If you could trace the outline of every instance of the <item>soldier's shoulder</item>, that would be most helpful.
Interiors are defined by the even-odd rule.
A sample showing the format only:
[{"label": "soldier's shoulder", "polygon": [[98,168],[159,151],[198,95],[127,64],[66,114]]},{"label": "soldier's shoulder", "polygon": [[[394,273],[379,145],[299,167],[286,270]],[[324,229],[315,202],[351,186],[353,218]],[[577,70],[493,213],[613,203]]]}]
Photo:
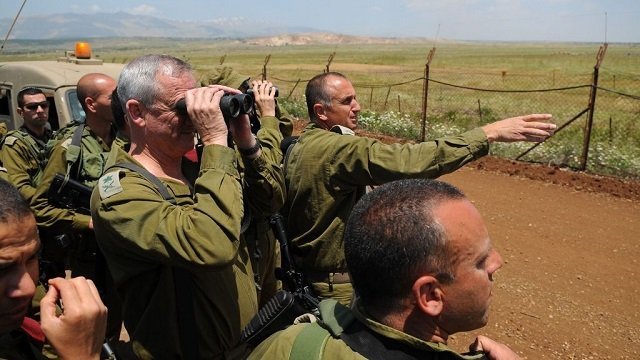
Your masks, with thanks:
[{"label": "soldier's shoulder", "polygon": [[4,137],[2,142],[4,145],[13,146],[22,141],[25,141],[28,135],[24,134],[22,131],[18,130],[11,130]]}]

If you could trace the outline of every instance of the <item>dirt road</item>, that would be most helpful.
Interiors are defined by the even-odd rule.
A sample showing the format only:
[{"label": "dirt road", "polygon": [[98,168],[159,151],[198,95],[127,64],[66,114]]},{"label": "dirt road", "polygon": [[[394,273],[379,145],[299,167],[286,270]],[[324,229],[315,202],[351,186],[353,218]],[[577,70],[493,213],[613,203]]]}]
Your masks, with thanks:
[{"label": "dirt road", "polygon": [[[458,334],[449,342],[452,347],[462,350],[471,342],[475,334],[484,334],[509,345],[526,359],[639,359],[640,353],[640,201],[609,195],[617,189],[603,189],[604,193],[574,190],[584,185],[563,186],[554,184],[548,180],[535,180],[494,171],[479,170],[477,165],[469,166],[441,178],[458,186],[473,200],[484,217],[494,244],[505,260],[505,266],[497,273],[489,326],[471,334]],[[480,164],[482,168],[495,168],[491,165]],[[524,168],[518,174],[523,175],[528,171]]]}]

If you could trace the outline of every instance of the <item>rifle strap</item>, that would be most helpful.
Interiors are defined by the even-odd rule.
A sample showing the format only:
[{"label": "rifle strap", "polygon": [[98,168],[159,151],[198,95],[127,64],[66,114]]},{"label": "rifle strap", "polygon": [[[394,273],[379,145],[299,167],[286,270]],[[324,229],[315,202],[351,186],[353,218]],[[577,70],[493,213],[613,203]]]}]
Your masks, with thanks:
[{"label": "rifle strap", "polygon": [[[199,359],[198,334],[196,331],[194,308],[192,300],[194,297],[194,284],[192,276],[187,270],[180,268],[172,267],[174,278],[174,284],[178,323],[179,338],[182,356],[185,359]],[[132,163],[118,163],[109,168],[118,167],[128,169],[141,175],[154,185],[160,193],[164,199],[174,205],[176,205],[176,200],[166,186],[154,175],[144,168]]]},{"label": "rifle strap", "polygon": [[324,352],[324,348],[331,335],[327,330],[320,326],[318,322],[314,322],[305,326],[304,328],[295,338],[289,358],[291,360],[314,360],[316,359],[321,360]]},{"label": "rifle strap", "polygon": [[82,148],[81,144],[82,138],[84,132],[85,124],[81,122],[76,128],[73,133],[71,141],[66,150],[67,172],[65,178],[66,180],[71,176],[72,170],[74,166],[76,167],[74,179],[78,179],[79,177],[80,166],[77,166],[78,162],[82,155]]},{"label": "rifle strap", "polygon": [[291,139],[291,141],[287,147],[286,148],[283,159],[283,173],[286,175],[288,167],[288,162],[290,155],[291,152],[295,144],[299,141],[299,137],[294,137],[296,138]]},{"label": "rifle strap", "polygon": [[[58,190],[58,193],[62,191],[69,181],[72,172],[76,172],[73,177],[77,181],[80,177],[80,166],[78,166],[78,161],[82,156],[82,135],[84,132],[84,122],[83,124],[78,125],[73,132],[73,136],[71,139],[71,143],[67,146],[67,150],[65,154],[67,161],[67,172],[64,176],[64,179]],[[76,170],[73,171],[74,166]]]}]

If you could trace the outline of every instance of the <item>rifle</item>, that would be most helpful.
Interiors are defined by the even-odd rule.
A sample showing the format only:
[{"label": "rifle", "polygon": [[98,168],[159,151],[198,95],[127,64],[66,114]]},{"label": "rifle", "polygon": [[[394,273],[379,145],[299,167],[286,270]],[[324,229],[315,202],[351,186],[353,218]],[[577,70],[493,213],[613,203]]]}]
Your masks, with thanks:
[{"label": "rifle", "polygon": [[275,236],[280,244],[281,256],[281,267],[276,269],[276,278],[282,281],[285,288],[292,292],[297,302],[301,304],[304,308],[313,313],[318,315],[318,305],[320,301],[313,293],[303,273],[296,268],[295,263],[289,251],[288,241],[284,225],[283,216],[276,212],[269,220]]},{"label": "rifle", "polygon": [[72,209],[84,214],[91,214],[90,201],[92,190],[93,189],[71,178],[67,178],[62,174],[56,174],[52,182],[48,191],[48,198],[51,203],[57,207],[69,209]]},{"label": "rifle", "polygon": [[288,249],[288,243],[284,227],[282,214],[274,214],[269,221],[280,245],[282,261],[282,267],[276,269],[276,277],[283,282],[285,289],[277,292],[259,311],[241,332],[241,338],[240,342],[254,348],[270,335],[291,325],[298,316],[311,312],[316,317],[320,317],[318,308],[319,300],[313,294],[302,273],[297,270]]}]

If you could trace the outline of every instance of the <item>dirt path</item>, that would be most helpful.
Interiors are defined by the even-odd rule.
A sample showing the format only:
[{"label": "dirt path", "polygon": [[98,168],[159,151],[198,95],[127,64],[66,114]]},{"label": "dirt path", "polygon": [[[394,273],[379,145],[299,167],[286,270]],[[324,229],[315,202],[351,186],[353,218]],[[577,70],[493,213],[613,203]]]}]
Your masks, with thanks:
[{"label": "dirt path", "polygon": [[549,181],[535,180],[494,171],[478,170],[477,163],[441,178],[460,187],[475,203],[484,217],[494,244],[505,260],[505,265],[497,274],[489,326],[473,334],[458,334],[450,343],[455,349],[464,349],[476,334],[484,334],[506,343],[526,359],[639,359],[640,353],[640,202],[607,194],[576,190],[572,187],[557,185]]}]

